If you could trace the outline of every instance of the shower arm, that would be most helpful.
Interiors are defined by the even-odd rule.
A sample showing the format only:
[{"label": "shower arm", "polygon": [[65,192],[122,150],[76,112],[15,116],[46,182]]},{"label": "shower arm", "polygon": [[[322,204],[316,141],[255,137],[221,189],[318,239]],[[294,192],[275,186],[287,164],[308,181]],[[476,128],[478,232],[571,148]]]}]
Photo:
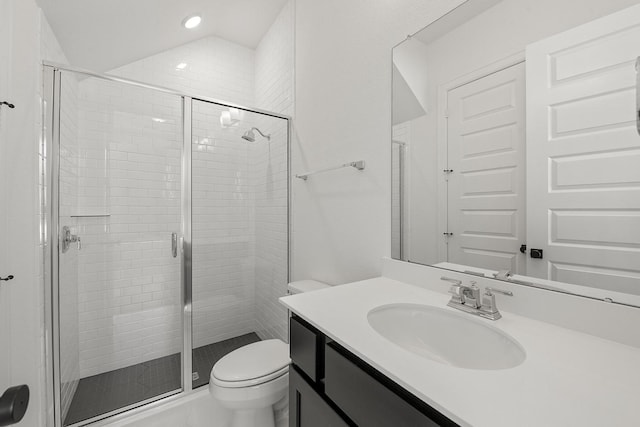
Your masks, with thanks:
[{"label": "shower arm", "polygon": [[255,127],[252,127],[251,130],[255,130],[256,131],[263,137],[270,141],[271,135],[269,134],[265,134],[259,129]]}]

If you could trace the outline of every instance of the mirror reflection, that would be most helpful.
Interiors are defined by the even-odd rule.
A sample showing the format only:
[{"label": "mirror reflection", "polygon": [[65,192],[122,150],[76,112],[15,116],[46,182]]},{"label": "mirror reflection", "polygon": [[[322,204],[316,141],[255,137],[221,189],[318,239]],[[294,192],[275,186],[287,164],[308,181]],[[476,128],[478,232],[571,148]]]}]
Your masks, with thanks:
[{"label": "mirror reflection", "polygon": [[638,304],[640,293],[640,141],[638,126],[636,61],[640,53],[640,5],[630,0],[503,0],[469,0],[393,48],[392,215],[392,258],[474,273],[511,278],[596,297]]}]

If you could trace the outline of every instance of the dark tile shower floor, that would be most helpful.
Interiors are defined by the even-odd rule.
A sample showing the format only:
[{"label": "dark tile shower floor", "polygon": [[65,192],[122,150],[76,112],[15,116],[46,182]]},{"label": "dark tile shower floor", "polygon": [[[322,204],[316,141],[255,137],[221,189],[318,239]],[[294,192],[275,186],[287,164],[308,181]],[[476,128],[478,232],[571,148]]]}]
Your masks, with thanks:
[{"label": "dark tile shower floor", "polygon": [[[181,363],[179,353],[169,356],[89,377],[80,380],[63,425],[69,425],[137,403],[169,392],[179,390],[181,386]],[[261,340],[255,333],[250,333],[194,349],[193,354],[193,370],[194,376],[193,389],[208,384],[211,370],[214,364],[225,355],[241,346]]]}]

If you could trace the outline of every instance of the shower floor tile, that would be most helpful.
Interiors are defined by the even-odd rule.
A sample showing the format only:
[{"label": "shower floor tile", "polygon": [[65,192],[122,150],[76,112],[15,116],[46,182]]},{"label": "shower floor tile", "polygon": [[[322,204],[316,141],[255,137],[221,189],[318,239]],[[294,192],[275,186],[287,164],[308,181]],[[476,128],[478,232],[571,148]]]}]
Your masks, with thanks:
[{"label": "shower floor tile", "polygon": [[[181,362],[179,353],[89,377],[80,380],[63,425],[69,425],[137,403],[169,392],[181,390]],[[193,354],[193,372],[198,374],[198,379],[193,382],[193,389],[208,384],[210,372],[214,364],[226,354],[244,345],[261,340],[254,332],[194,349]]]}]

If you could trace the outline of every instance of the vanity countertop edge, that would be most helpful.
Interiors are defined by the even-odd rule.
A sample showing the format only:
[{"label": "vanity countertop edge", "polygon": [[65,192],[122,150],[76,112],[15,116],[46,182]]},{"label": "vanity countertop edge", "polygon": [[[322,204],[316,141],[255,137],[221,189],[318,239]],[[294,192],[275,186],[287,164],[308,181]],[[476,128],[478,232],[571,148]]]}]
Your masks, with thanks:
[{"label": "vanity countertop edge", "polygon": [[401,348],[380,335],[368,324],[367,315],[370,310],[383,305],[400,303],[421,304],[459,312],[446,306],[449,299],[447,295],[384,277],[379,277],[326,289],[279,298],[282,304],[358,357],[419,398],[462,426],[484,427],[543,426],[548,427],[630,425],[637,421],[637,405],[640,400],[640,348],[622,344],[503,311],[503,318],[496,321],[469,317],[499,329],[515,339],[525,348],[527,359],[517,367],[501,370],[476,370],[454,367],[426,359]]}]

